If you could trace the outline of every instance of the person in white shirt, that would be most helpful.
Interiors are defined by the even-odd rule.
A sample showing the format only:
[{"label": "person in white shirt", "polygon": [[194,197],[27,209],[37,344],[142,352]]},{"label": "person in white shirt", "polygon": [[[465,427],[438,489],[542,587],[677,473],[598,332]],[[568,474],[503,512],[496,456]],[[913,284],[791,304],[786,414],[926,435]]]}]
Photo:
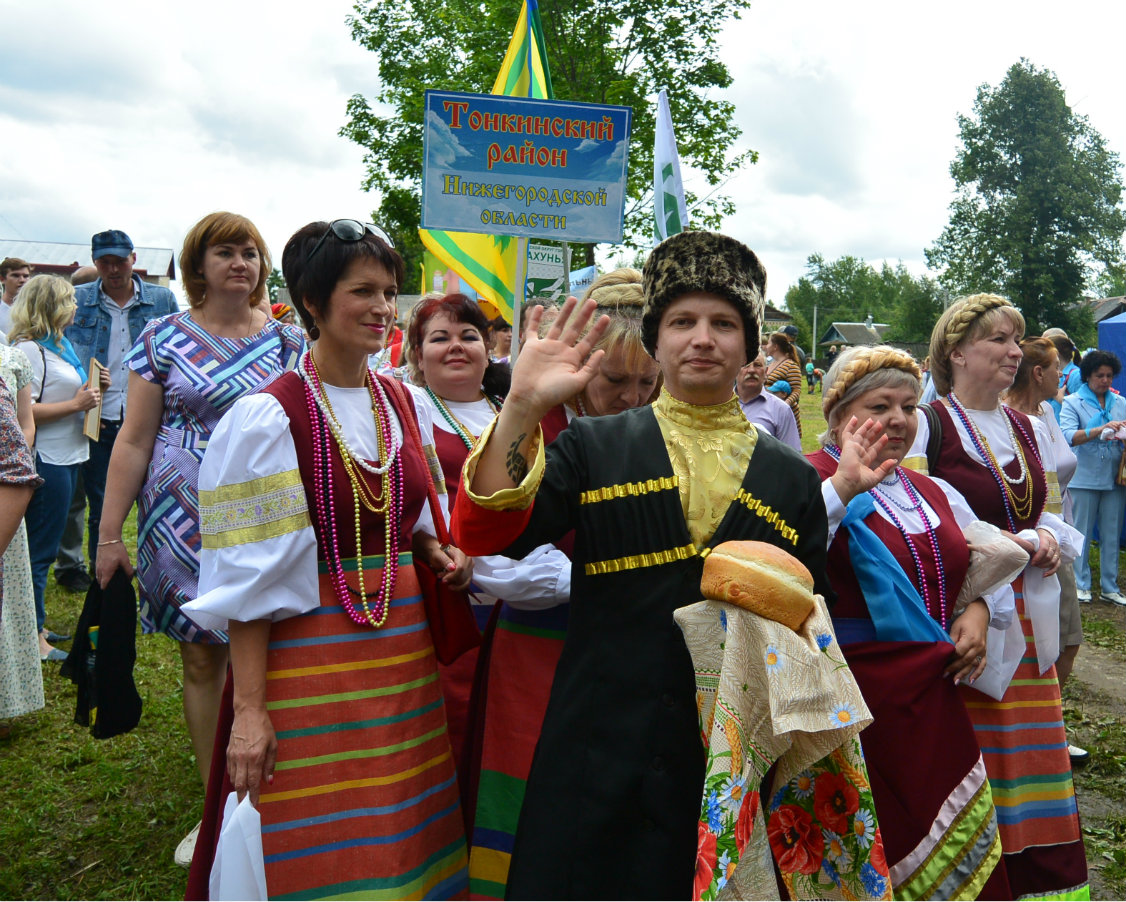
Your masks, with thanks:
[{"label": "person in white shirt", "polygon": [[31,276],[31,267],[26,261],[15,257],[9,257],[0,262],[0,314],[0,331],[6,340],[11,328],[11,320],[12,306],[19,291]]},{"label": "person in white shirt", "polygon": [[89,446],[83,431],[84,414],[102,401],[99,386],[88,387],[87,375],[64,330],[75,314],[74,289],[67,281],[57,276],[41,275],[33,277],[20,291],[20,299],[13,311],[11,338],[15,346],[26,354],[32,367],[32,410],[36,426],[36,469],[45,482],[37,489],[27,509],[26,520],[41,656],[45,660],[63,660],[67,655],[49,645],[44,598],[47,573],[56,555],[74,490],[79,466],[89,457]]}]

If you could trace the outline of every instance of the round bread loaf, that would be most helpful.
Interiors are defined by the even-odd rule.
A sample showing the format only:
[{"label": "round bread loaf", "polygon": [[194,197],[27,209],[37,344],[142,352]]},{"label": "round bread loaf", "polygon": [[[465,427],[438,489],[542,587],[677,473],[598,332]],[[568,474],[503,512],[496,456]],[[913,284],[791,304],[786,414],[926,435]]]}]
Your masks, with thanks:
[{"label": "round bread loaf", "polygon": [[814,608],[813,579],[807,568],[791,554],[772,544],[755,541],[727,541],[715,547],[704,561],[701,591],[706,598],[735,605],[762,616],[782,623],[797,631]]}]

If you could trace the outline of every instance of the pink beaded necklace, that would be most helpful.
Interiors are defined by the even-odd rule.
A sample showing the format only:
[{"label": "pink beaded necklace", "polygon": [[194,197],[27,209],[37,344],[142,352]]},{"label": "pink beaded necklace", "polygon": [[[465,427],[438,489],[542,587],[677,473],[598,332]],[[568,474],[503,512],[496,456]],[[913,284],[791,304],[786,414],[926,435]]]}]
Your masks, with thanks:
[{"label": "pink beaded necklace", "polygon": [[[383,497],[386,502],[383,574],[379,590],[373,593],[365,592],[361,520],[361,497],[366,487],[357,486],[356,481],[365,478],[362,473],[376,468],[346,467],[352,487],[356,556],[359,591],[352,589],[345,578],[343,561],[340,555],[337,519],[331,482],[332,450],[334,446],[345,464],[344,455],[354,454],[343,438],[342,427],[338,422],[328,423],[332,410],[311,353],[305,356],[302,374],[313,435],[314,491],[322,542],[325,547],[329,574],[337,599],[350,618],[357,624],[378,628],[386,623],[397,577],[398,535],[402,512],[402,462],[394,452],[390,421],[391,413],[381,391],[377,393],[375,378],[369,368],[366,378],[366,386],[371,397],[378,442],[386,460],[376,462],[383,465]],[[359,597],[361,610],[352,602],[351,595]]]},{"label": "pink beaded necklace", "polygon": [[[901,483],[910,502],[911,509],[915,511],[923,524],[938,572],[938,583],[940,624],[944,629],[948,629],[947,617],[948,603],[943,559],[938,545],[935,527],[927,515],[921,498],[906,476],[902,467],[897,466],[894,471],[897,480]],[[868,491],[874,502],[884,511],[903,537],[915,566],[920,591],[927,611],[933,613],[932,601],[919,551],[911,534],[886,499],[877,488]],[[840,459],[840,448],[834,445],[825,446],[825,451],[839,463]]]}]

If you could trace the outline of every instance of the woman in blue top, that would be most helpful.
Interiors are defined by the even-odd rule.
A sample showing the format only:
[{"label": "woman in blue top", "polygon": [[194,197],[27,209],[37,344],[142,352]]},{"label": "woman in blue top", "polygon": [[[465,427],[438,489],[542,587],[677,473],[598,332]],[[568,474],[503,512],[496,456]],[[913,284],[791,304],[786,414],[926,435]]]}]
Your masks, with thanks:
[{"label": "woman in blue top", "polygon": [[1114,437],[1119,430],[1126,429],[1126,398],[1110,391],[1112,379],[1121,371],[1121,363],[1116,355],[1107,351],[1096,350],[1088,353],[1081,361],[1080,374],[1083,383],[1077,392],[1066,397],[1063,402],[1060,423],[1065,437],[1076,450],[1078,466],[1069,488],[1073,499],[1075,525],[1084,535],[1083,553],[1074,563],[1079,600],[1088,603],[1092,597],[1092,583],[1088,556],[1094,528],[1097,522],[1100,540],[1101,595],[1104,600],[1126,606],[1126,597],[1119,591],[1117,583],[1119,542],[1126,505],[1126,487],[1115,484],[1124,443]]},{"label": "woman in blue top", "polygon": [[1048,400],[1058,423],[1060,421],[1063,399],[1081,389],[1083,382],[1079,368],[1080,356],[1074,344],[1063,329],[1052,328],[1045,331],[1041,337],[1050,340],[1058,352],[1061,365],[1058,381],[1058,392],[1054,398]]}]

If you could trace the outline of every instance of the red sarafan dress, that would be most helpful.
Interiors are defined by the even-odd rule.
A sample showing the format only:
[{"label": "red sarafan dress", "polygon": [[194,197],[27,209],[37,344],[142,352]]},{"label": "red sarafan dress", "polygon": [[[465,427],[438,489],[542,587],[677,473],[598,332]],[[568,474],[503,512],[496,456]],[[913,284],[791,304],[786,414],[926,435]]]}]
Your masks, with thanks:
[{"label": "red sarafan dress", "polygon": [[[827,577],[837,597],[831,614],[840,647],[875,720],[860,735],[896,899],[1012,898],[1002,862],[995,808],[984,762],[973,725],[957,687],[942,674],[955,650],[950,642],[884,641],[877,638],[868,604],[851,564],[848,527],[841,525],[829,546]],[[942,598],[951,609],[964,581],[969,561],[968,545],[943,490],[927,476],[898,470],[936,521],[933,547],[927,532],[903,534],[896,524],[874,511],[863,521],[889,551],[927,603],[928,614],[946,631]],[[824,450],[807,456],[824,480],[836,473],[837,461]],[[917,567],[908,541],[920,556]],[[940,574],[945,577],[945,589],[940,591]]]},{"label": "red sarafan dress", "polygon": [[[286,374],[265,392],[232,410],[208,451],[223,457],[204,467],[202,499],[209,527],[198,607],[244,619],[272,619],[266,668],[267,709],[279,743],[273,783],[263,787],[259,801],[269,897],[390,896],[397,898],[459,898],[467,892],[467,854],[455,769],[432,639],[410,554],[411,536],[427,517],[428,464],[403,437],[402,423],[416,411],[400,407],[377,381],[368,389],[326,389],[347,439],[371,464],[379,461],[355,426],[382,404],[392,417],[391,444],[399,447],[388,477],[392,498],[385,514],[358,504],[341,455],[299,374]],[[188,896],[204,897],[220,806],[231,788],[221,768],[230,727],[229,708],[222,718],[205,817],[191,877]],[[362,613],[360,569],[368,611],[383,623],[356,622],[348,608]],[[395,568],[393,589],[385,594],[385,567]],[[249,610],[250,599],[266,600],[267,608]],[[380,480],[364,474],[378,496]],[[393,529],[389,561],[387,528]]]},{"label": "red sarafan dress", "polygon": [[[1022,575],[1013,584],[1017,612],[1028,648],[1001,702],[967,685],[960,687],[983,753],[993,792],[1008,877],[1015,897],[1087,898],[1088,891],[1086,862],[1063,723],[1059,687],[1054,665],[1041,675],[1037,659],[1032,624],[1025,610]],[[947,481],[965,497],[979,518],[1011,533],[1034,527],[1041,521],[1047,497],[1047,484],[1032,424],[1024,414],[1004,407],[991,412],[957,410],[938,401],[932,403],[942,430],[938,457],[931,474]],[[1015,509],[998,479],[1005,478],[1016,498],[1026,499],[1027,508]],[[995,473],[991,461],[981,453],[983,436],[987,431],[986,440],[1004,475]],[[922,416],[915,447],[925,447],[929,433]]]}]

